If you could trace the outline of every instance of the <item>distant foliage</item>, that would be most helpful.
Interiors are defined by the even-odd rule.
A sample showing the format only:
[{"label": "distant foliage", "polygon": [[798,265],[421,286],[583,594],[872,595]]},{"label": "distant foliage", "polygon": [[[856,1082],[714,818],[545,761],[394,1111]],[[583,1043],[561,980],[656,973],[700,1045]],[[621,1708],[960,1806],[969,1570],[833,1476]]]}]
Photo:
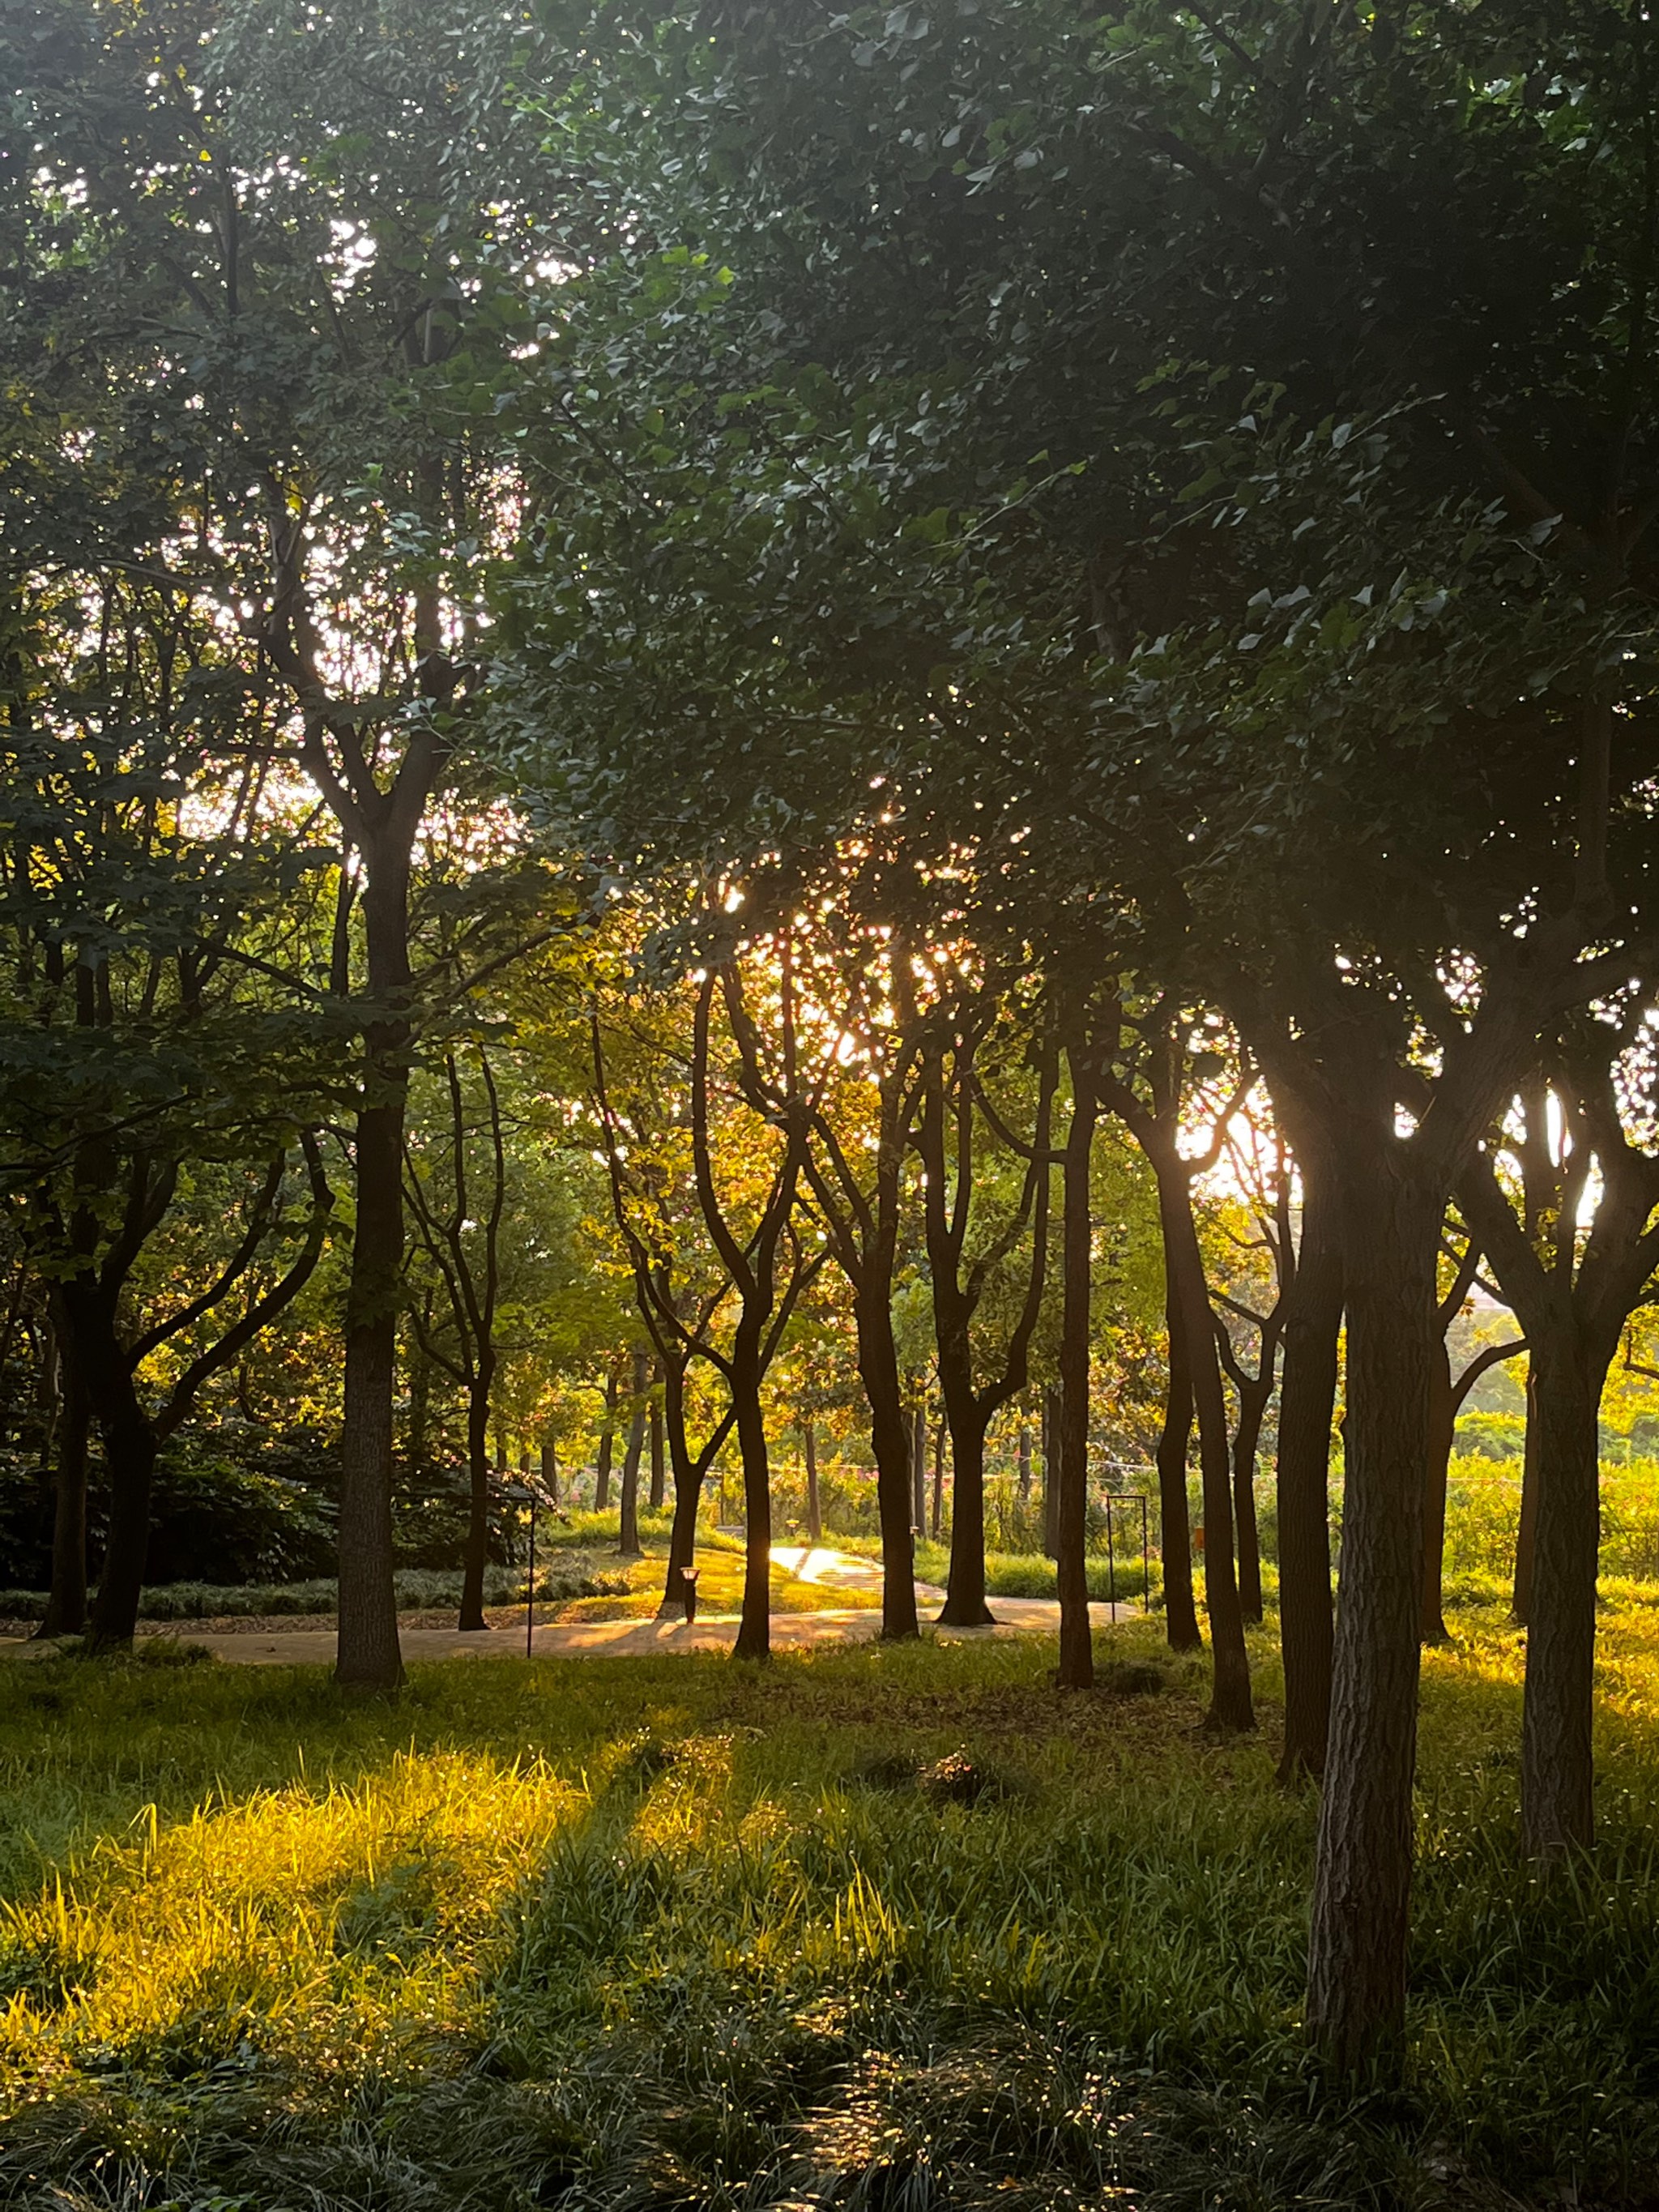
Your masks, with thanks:
[{"label": "distant foliage", "polygon": [[1524,1448],[1525,1422],[1523,1416],[1499,1412],[1477,1412],[1462,1414],[1456,1422],[1456,1448],[1460,1455],[1497,1461],[1520,1460]]}]

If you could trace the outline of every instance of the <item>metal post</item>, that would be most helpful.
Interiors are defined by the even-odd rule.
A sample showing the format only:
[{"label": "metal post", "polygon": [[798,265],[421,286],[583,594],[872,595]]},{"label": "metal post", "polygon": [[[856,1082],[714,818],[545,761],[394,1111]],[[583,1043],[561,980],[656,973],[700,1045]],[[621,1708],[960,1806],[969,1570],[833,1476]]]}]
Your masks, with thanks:
[{"label": "metal post", "polygon": [[1109,1602],[1114,1620],[1115,1612],[1115,1580],[1113,1496],[1109,1491],[1105,1495],[1109,1562]]}]

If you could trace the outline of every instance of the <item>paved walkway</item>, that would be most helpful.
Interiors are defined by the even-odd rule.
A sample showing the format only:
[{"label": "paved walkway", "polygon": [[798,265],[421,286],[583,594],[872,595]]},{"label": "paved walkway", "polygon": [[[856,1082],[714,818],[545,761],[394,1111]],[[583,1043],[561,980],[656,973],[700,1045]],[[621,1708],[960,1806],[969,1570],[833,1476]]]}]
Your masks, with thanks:
[{"label": "paved walkway", "polygon": [[[730,1650],[740,1626],[737,1616],[702,1616],[694,1626],[678,1619],[626,1619],[541,1625],[531,1632],[531,1654],[535,1656],[631,1656]],[[185,1640],[229,1662],[258,1665],[333,1664],[337,1640],[334,1632],[310,1630],[189,1634]],[[881,1626],[878,1610],[864,1607],[771,1615],[772,1648],[784,1650],[874,1640]],[[404,1661],[526,1656],[526,1635],[523,1626],[477,1632],[405,1627],[400,1638]],[[880,1589],[883,1576],[878,1562],[821,1547],[774,1547],[773,1561],[796,1580],[826,1588]],[[945,1639],[973,1641],[1026,1634],[1058,1634],[1059,1607],[1054,1601],[992,1598],[993,1626],[937,1629]],[[1097,1603],[1091,1609],[1097,1623],[1131,1618],[1130,1607]],[[945,1596],[936,1587],[917,1583],[916,1596],[924,1613]],[[51,1647],[0,1638],[0,1650],[45,1652]],[[141,1638],[179,1633],[159,1624],[140,1628]]]}]

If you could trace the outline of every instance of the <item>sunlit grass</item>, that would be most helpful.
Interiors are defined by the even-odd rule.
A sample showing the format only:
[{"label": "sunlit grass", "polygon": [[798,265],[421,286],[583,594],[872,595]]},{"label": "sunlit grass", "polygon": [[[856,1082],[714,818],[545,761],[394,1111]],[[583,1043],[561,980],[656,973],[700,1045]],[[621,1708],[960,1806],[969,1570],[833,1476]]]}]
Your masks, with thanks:
[{"label": "sunlit grass", "polygon": [[[607,1584],[626,1579],[627,1593],[565,1600],[538,1616],[560,1621],[651,1617],[661,1602],[668,1544],[665,1535],[646,1558],[623,1562],[599,1553]],[[744,1555],[739,1542],[700,1532],[696,1563],[700,1618],[736,1616],[741,1610],[744,1569]],[[805,1581],[774,1560],[770,1569],[770,1610],[776,1614],[879,1607],[880,1593]]]},{"label": "sunlit grass", "polygon": [[1602,1644],[1602,1836],[1594,1863],[1540,1882],[1515,1844],[1521,1645],[1497,1606],[1457,1614],[1455,1644],[1425,1658],[1414,1994],[1405,2082],[1382,2103],[1334,2096],[1303,2054],[1297,2027],[1316,1800],[1273,1785],[1276,1667],[1270,1631],[1255,1638],[1261,1736],[1228,1744],[1200,1736],[1205,1666],[1162,1655],[1154,1622],[1111,1632],[1102,1650],[1157,1663],[1162,1695],[1060,1697],[1044,1643],[791,1654],[760,1673],[714,1657],[421,1668],[395,1704],[341,1702],[320,1671],[14,1661],[0,1724],[0,2198],[30,2205],[278,2208],[759,2205],[1126,2203],[1142,2207],[1444,2204],[1446,2171],[1489,2171],[1528,2192],[1552,2176],[1608,2193],[1659,2171],[1659,1878],[1654,1868],[1659,1607],[1620,1603],[1607,1613]]}]

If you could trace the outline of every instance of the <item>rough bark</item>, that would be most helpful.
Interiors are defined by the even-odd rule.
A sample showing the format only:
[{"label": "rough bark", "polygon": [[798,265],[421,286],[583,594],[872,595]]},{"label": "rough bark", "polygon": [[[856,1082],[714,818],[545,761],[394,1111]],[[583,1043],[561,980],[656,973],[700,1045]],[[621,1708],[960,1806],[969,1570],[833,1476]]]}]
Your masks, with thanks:
[{"label": "rough bark", "polygon": [[1386,1142],[1359,1143],[1339,1163],[1348,1352],[1342,1572],[1336,1627],[1330,1729],[1312,1905],[1307,2017],[1310,2034],[1342,2072],[1352,2074],[1398,2038],[1403,2024],[1413,1855],[1412,1801],[1419,1661],[1423,1476],[1436,1315],[1436,1265],[1444,1196],[1438,1181]]},{"label": "rough bark", "polygon": [[[993,1621],[987,1601],[984,1530],[984,1475],[985,1417],[973,1400],[974,1393],[947,1386],[944,1393],[951,1458],[951,1549],[946,1596],[938,1618],[941,1626],[967,1626],[988,1625]],[[934,1536],[939,1538],[942,1516],[943,1433],[936,1445],[934,1497]]]},{"label": "rough bark", "polygon": [[1282,1783],[1324,1774],[1329,1727],[1334,1631],[1329,1514],[1329,1469],[1343,1305],[1340,1213],[1330,1176],[1304,1158],[1302,1232],[1286,1319],[1276,1468],[1279,1583],[1279,1624],[1285,1691],[1284,1745],[1279,1772]]},{"label": "rough bark", "polygon": [[43,1639],[82,1634],[88,1618],[87,1504],[88,1466],[91,1409],[64,1332],[60,1331],[59,1381],[61,1407],[56,1425],[53,1526],[51,1585],[46,1613],[35,1636]]},{"label": "rough bark", "polygon": [[1522,1823],[1524,1846],[1537,1859],[1589,1847],[1593,1833],[1593,1692],[1599,1538],[1599,1407],[1608,1360],[1577,1340],[1577,1330],[1563,1329],[1559,1342],[1546,1337],[1534,1352],[1534,1401],[1537,1416],[1539,1475],[1522,1724]]},{"label": "rough bark", "polygon": [[1188,1492],[1188,1455],[1194,1413],[1190,1370],[1186,1351],[1185,1327],[1172,1296],[1166,1300],[1169,1366],[1164,1415],[1156,1453],[1160,1502],[1160,1547],[1167,1640],[1173,1651],[1184,1652],[1201,1649],[1202,1640],[1197,1616],[1192,1569],[1192,1544]]},{"label": "rough bark", "polygon": [[1060,1619],[1058,1683],[1062,1689],[1086,1689],[1093,1686],[1094,1665],[1086,1573],[1087,1463],[1090,1397],[1092,1236],[1091,1164],[1100,1107],[1086,1051],[1068,1052],[1073,1091],[1072,1112],[1062,1169],[1062,1310],[1060,1354],[1060,1400],[1057,1573]]},{"label": "rough bark", "polygon": [[156,1453],[155,1431],[137,1395],[129,1360],[114,1331],[113,1300],[100,1289],[66,1284],[63,1296],[74,1349],[70,1356],[81,1376],[101,1437],[110,1489],[111,1506],[103,1566],[90,1614],[88,1645],[94,1652],[130,1646],[137,1627],[149,1532],[150,1499]]}]

